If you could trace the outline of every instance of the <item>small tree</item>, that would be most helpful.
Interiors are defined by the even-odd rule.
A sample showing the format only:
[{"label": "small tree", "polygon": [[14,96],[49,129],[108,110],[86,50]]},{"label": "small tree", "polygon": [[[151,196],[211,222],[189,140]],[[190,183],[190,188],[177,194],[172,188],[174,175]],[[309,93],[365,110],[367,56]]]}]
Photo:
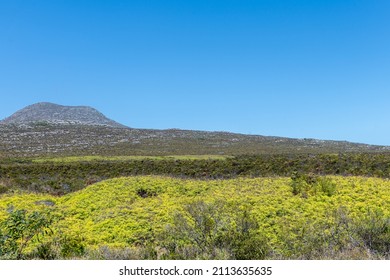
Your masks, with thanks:
[{"label": "small tree", "polygon": [[39,241],[43,236],[52,232],[50,228],[53,218],[46,212],[39,212],[35,211],[28,214],[26,210],[11,210],[8,217],[0,225],[0,258],[7,259],[23,259],[24,255],[24,250],[30,242],[36,239]]}]

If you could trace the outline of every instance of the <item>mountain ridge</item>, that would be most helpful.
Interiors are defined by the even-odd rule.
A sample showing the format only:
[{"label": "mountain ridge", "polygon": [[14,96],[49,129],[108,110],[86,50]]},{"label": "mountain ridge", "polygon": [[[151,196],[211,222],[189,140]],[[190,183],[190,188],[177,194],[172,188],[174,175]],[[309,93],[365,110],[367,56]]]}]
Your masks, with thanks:
[{"label": "mountain ridge", "polygon": [[58,124],[97,125],[122,128],[127,127],[110,119],[97,110],[89,106],[68,106],[60,105],[48,102],[40,102],[25,107],[17,111],[10,116],[0,121],[0,123],[5,124],[27,125],[32,123],[51,124]]},{"label": "mountain ridge", "polygon": [[0,122],[0,157],[24,157],[74,155],[102,155],[106,156],[129,155],[224,155],[257,154],[338,153],[352,152],[356,153],[365,152],[390,152],[390,147],[342,141],[311,139],[300,139],[272,136],[250,135],[228,132],[170,129],[165,130],[129,128],[106,117],[94,108],[87,106],[64,106],[45,102],[31,105],[22,109]]}]

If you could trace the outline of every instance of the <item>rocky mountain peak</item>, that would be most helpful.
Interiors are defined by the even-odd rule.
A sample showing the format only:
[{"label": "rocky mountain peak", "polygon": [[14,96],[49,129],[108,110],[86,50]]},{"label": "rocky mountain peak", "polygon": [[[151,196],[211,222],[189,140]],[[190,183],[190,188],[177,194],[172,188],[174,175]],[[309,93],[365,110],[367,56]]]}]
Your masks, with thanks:
[{"label": "rocky mountain peak", "polygon": [[5,124],[26,125],[34,123],[61,124],[90,125],[122,128],[126,127],[108,118],[94,108],[87,106],[65,106],[47,102],[41,102],[30,105],[16,112],[9,117],[4,119],[0,123]]}]

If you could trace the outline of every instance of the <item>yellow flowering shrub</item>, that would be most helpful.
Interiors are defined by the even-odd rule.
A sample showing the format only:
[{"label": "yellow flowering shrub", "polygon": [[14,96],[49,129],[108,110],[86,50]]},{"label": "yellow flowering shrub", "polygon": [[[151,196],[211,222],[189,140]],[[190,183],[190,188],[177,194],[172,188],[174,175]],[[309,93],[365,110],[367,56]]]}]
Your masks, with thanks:
[{"label": "yellow flowering shrub", "polygon": [[[175,218],[180,213],[188,222],[190,227],[193,222],[187,212],[188,206],[200,201],[209,205],[222,205],[218,213],[223,216],[220,220],[227,224],[222,229],[236,228],[239,222],[239,214],[246,212],[257,226],[256,232],[267,240],[271,251],[271,257],[293,257],[303,242],[316,240],[305,240],[313,230],[324,229],[312,238],[321,240],[335,234],[334,230],[340,221],[337,216],[341,208],[348,212],[348,217],[352,219],[365,219],[372,211],[386,218],[390,218],[390,181],[385,179],[358,177],[345,177],[329,176],[325,178],[335,186],[331,196],[323,192],[316,192],[305,197],[293,194],[290,178],[242,178],[223,180],[199,180],[152,176],[138,176],[112,179],[97,183],[77,192],[58,197],[47,195],[19,193],[0,195],[0,221],[6,219],[8,208],[31,210],[50,209],[59,217],[52,226],[54,233],[51,240],[59,240],[65,237],[69,239],[75,238],[85,246],[85,250],[105,246],[109,248],[129,248],[148,245],[159,246],[159,240],[175,222]],[[229,219],[229,217],[238,217],[237,219]],[[307,253],[311,250],[308,246]]]}]

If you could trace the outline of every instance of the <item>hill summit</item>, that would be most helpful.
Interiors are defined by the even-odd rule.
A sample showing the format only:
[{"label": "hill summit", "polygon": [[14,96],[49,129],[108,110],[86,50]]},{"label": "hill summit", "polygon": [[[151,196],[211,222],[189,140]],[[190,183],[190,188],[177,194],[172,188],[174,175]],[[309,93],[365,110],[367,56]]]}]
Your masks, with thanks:
[{"label": "hill summit", "polygon": [[59,155],[102,155],[106,156],[129,155],[207,155],[278,154],[299,154],[361,152],[390,152],[390,146],[377,146],[341,141],[335,141],[311,139],[297,139],[282,137],[255,135],[248,135],[226,132],[218,132],[172,129],[165,130],[130,128],[109,119],[95,109],[87,106],[63,106],[47,102],[30,105],[22,109],[0,122],[0,158],[48,156]]},{"label": "hill summit", "polygon": [[127,127],[108,118],[94,108],[87,106],[64,106],[47,102],[42,102],[30,105],[16,112],[9,117],[4,119],[0,123],[22,125],[34,123],[44,123],[56,125],[59,124],[71,124],[84,125],[103,126],[119,128],[124,128]]}]

